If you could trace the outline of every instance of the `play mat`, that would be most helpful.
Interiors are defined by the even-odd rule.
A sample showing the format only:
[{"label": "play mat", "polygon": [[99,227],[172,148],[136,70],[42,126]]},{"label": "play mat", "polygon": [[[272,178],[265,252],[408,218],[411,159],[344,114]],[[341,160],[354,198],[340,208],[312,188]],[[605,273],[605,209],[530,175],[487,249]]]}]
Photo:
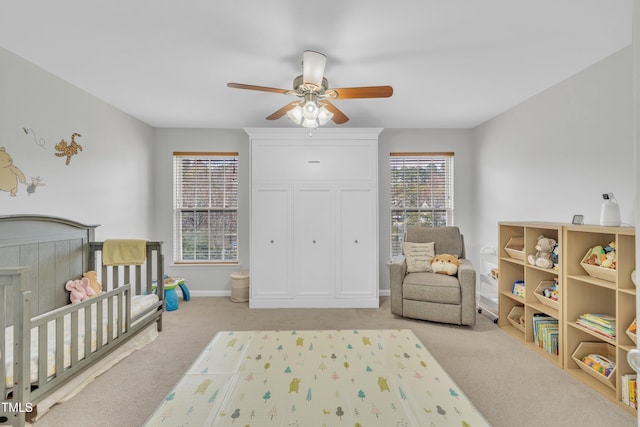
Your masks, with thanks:
[{"label": "play mat", "polygon": [[220,332],[213,339],[183,377],[147,421],[146,426],[322,427],[343,426],[347,427],[392,426],[486,426],[490,425],[410,330],[307,330],[303,331],[266,331]]}]

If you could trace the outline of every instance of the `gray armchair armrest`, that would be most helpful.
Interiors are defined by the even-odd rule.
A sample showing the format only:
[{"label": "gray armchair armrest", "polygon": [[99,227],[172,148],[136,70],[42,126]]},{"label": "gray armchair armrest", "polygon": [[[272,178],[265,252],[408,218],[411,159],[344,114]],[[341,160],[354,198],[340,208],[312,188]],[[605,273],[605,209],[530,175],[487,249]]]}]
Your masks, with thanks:
[{"label": "gray armchair armrest", "polygon": [[476,272],[469,259],[461,259],[462,263],[458,266],[458,276],[461,288],[462,316],[462,324],[467,325],[475,325],[475,307],[476,303],[475,299],[476,293]]},{"label": "gray armchair armrest", "polygon": [[391,309],[392,314],[403,316],[403,305],[402,284],[407,272],[407,265],[404,256],[400,255],[393,258],[392,262],[390,264],[390,277]]}]

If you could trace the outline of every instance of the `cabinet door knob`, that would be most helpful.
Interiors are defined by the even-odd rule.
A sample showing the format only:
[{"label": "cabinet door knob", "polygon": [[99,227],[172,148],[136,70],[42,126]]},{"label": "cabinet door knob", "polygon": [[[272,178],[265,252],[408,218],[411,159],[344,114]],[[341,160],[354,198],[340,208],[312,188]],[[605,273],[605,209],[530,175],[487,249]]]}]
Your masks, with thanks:
[{"label": "cabinet door knob", "polygon": [[270,240],[270,243],[273,244],[274,242],[274,240]]},{"label": "cabinet door knob", "polygon": [[355,241],[355,244],[359,243],[358,242],[357,238]]},{"label": "cabinet door knob", "polygon": [[316,242],[316,240],[313,240],[312,243],[315,244]]}]

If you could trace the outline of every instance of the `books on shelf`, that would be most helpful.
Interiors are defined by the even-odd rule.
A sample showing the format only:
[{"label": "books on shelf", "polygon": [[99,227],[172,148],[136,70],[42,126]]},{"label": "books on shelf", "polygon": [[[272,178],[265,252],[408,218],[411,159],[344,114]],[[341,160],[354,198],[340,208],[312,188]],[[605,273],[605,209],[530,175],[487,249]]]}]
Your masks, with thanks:
[{"label": "books on shelf", "polygon": [[559,355],[558,340],[559,329],[558,320],[550,316],[541,313],[537,313],[533,315],[532,323],[534,335],[534,341],[538,346],[538,347],[551,354]]},{"label": "books on shelf", "polygon": [[633,408],[638,409],[637,382],[637,374],[628,374],[621,377],[621,396],[623,403]]},{"label": "books on shelf", "polygon": [[616,337],[615,327],[616,329],[616,321],[615,317],[609,315],[603,314],[585,313],[576,320],[576,324],[577,324],[591,331],[608,338],[612,339]]}]

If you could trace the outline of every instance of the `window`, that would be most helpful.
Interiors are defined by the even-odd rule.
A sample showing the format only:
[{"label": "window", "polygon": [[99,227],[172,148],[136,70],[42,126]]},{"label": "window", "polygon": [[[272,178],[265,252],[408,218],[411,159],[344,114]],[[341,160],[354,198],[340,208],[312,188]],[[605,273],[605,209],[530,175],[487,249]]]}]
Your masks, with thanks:
[{"label": "window", "polygon": [[391,256],[402,255],[402,245],[405,230],[408,225],[420,225],[436,227],[449,225],[453,224],[453,153],[391,153],[390,157],[391,223]]},{"label": "window", "polygon": [[238,153],[173,153],[174,165],[174,257],[175,263],[238,263],[237,231],[238,215]]}]

